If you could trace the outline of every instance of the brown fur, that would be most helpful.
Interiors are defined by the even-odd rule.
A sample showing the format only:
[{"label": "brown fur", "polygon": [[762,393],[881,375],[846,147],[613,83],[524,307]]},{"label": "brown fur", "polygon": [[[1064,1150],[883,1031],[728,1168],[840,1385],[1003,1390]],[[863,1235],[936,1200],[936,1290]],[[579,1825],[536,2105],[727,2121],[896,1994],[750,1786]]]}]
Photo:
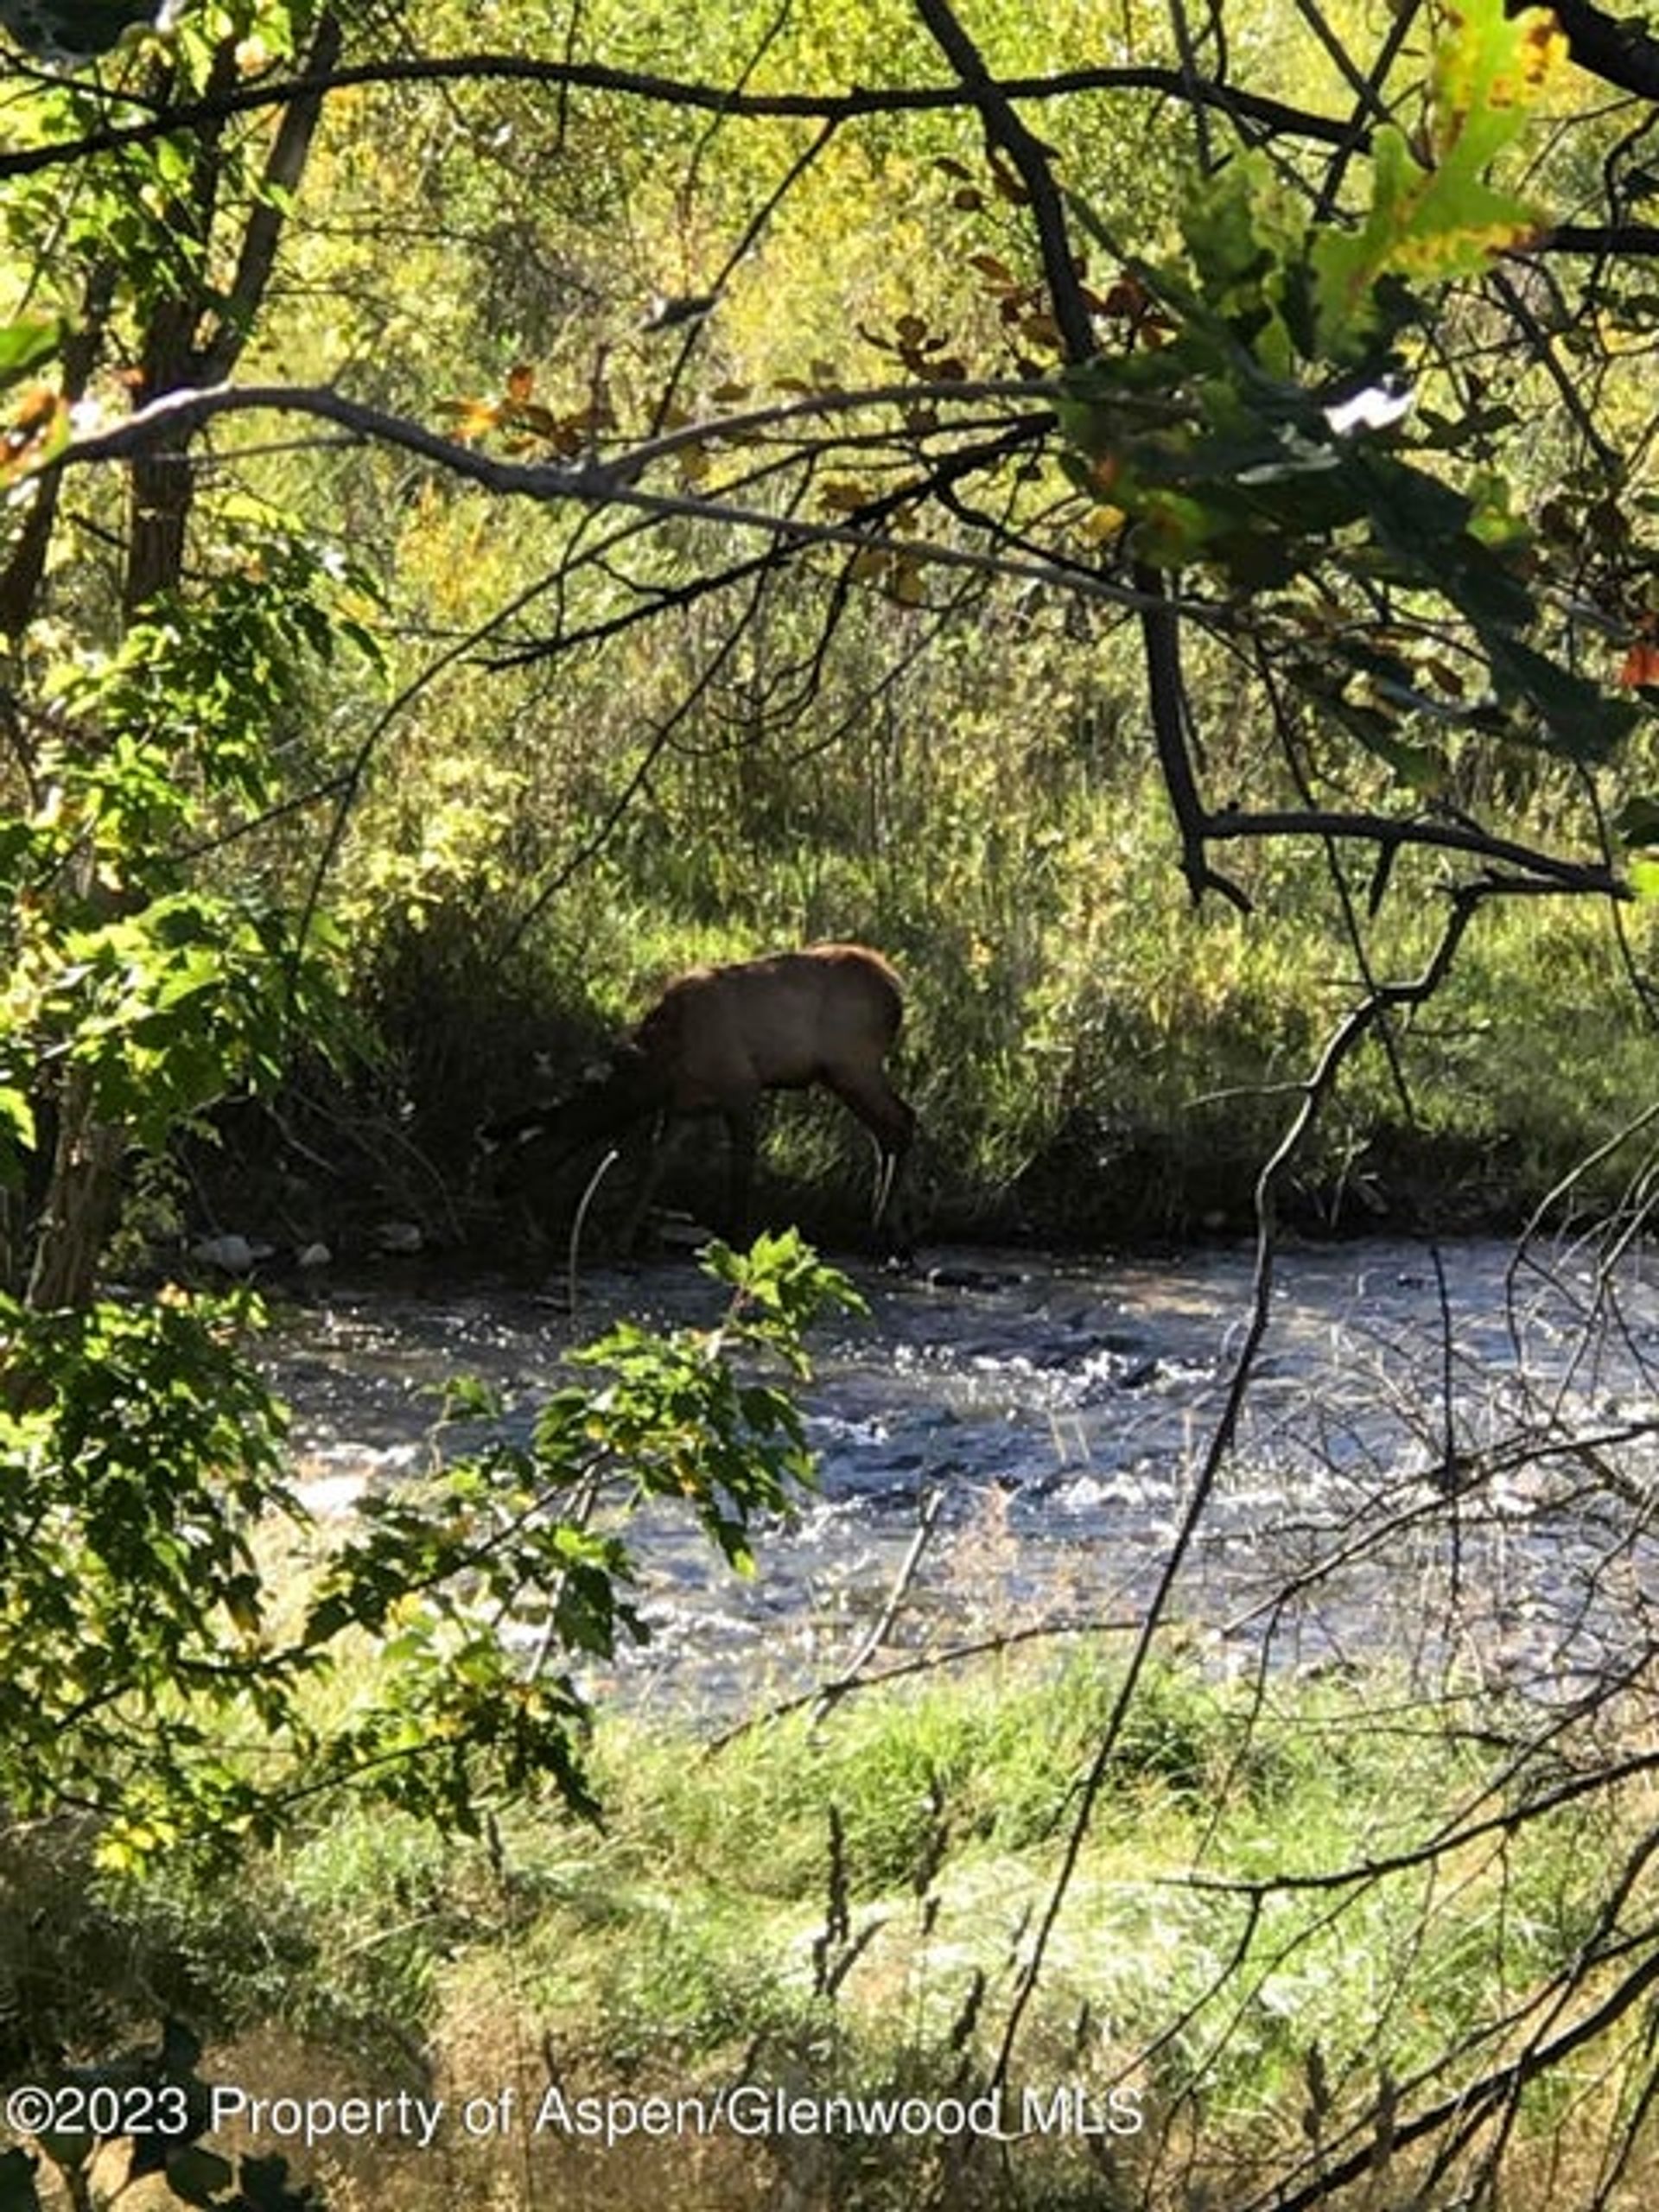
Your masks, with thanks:
[{"label": "brown fur", "polygon": [[[649,1115],[677,1119],[717,1112],[725,1122],[730,1144],[732,1234],[741,1235],[746,1224],[759,1102],[764,1091],[824,1085],[869,1129],[880,1155],[874,1216],[879,1226],[889,1205],[914,1128],[914,1112],[892,1086],[884,1066],[902,1025],[903,994],[898,977],[883,956],[859,944],[827,944],[728,965],[694,969],[674,981],[611,1058],[607,1071],[561,1103],[495,1123],[486,1134],[495,1143],[548,1137],[563,1157],[595,1141],[615,1137]],[[657,1177],[652,1173],[635,1212],[642,1216]]]}]

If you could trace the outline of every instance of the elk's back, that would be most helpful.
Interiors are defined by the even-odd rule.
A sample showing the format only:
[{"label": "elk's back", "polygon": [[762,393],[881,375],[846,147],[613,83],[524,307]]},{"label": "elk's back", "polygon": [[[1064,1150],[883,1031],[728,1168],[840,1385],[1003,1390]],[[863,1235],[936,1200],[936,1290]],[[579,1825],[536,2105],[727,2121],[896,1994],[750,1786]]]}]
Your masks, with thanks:
[{"label": "elk's back", "polygon": [[897,976],[882,957],[860,945],[825,944],[719,968],[694,970],[675,982],[635,1033],[635,1041],[654,1064],[668,1071],[671,1107],[681,1113],[741,1103],[765,1089],[800,1087],[841,1073],[879,1067],[897,1037],[904,1004]]}]

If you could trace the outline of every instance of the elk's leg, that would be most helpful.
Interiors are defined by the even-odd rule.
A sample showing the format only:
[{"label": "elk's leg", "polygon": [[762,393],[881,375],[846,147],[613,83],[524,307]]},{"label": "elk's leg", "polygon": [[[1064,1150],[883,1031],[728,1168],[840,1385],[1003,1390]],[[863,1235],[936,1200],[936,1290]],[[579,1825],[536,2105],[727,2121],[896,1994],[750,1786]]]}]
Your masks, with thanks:
[{"label": "elk's leg", "polygon": [[915,1135],[915,1112],[888,1083],[882,1070],[824,1072],[824,1084],[871,1133],[878,1151],[878,1168],[873,1201],[872,1228],[880,1232],[894,1201],[906,1158]]},{"label": "elk's leg", "polygon": [[726,1233],[735,1247],[747,1242],[757,1140],[757,1109],[752,1105],[725,1109],[721,1116],[728,1140],[728,1176]]},{"label": "elk's leg", "polygon": [[668,1160],[669,1116],[660,1112],[647,1123],[643,1141],[644,1156],[633,1199],[621,1230],[621,1250],[630,1255],[636,1250],[649,1209],[659,1184]]}]

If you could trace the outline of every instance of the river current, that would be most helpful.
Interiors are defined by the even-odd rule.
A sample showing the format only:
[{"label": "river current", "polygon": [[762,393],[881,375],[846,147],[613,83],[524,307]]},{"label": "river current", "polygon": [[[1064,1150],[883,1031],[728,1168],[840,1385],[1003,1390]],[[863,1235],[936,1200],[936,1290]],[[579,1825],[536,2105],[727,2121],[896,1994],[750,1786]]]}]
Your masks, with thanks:
[{"label": "river current", "polygon": [[[1659,1262],[1631,1251],[1609,1268],[1592,1248],[1385,1242],[1282,1250],[1275,1259],[1268,1324],[1233,1444],[1192,1511],[1245,1336],[1255,1255],[1243,1246],[1165,1259],[1093,1260],[984,1250],[936,1252],[913,1277],[853,1270],[871,1309],[815,1332],[815,1377],[803,1393],[819,1482],[790,1521],[759,1532],[757,1575],[740,1580],[668,1510],[652,1508],[639,1535],[652,1642],[596,1687],[723,1715],[830,1681],[860,1652],[897,1592],[882,1655],[1108,1624],[1133,1632],[1187,1530],[1165,1613],[1226,1664],[1362,1667],[1380,1649],[1435,1675],[1454,1669],[1559,1697],[1645,1637],[1656,1576],[1650,1503],[1659,1479]],[[295,1411],[298,1487],[315,1513],[343,1512],[365,1487],[404,1480],[428,1459],[436,1385],[461,1371],[493,1383],[522,1425],[561,1375],[561,1352],[622,1313],[663,1324],[713,1322],[722,1292],[689,1263],[587,1274],[575,1325],[557,1297],[486,1282],[459,1288],[391,1281],[327,1292],[283,1325],[272,1349],[271,1374]]]}]

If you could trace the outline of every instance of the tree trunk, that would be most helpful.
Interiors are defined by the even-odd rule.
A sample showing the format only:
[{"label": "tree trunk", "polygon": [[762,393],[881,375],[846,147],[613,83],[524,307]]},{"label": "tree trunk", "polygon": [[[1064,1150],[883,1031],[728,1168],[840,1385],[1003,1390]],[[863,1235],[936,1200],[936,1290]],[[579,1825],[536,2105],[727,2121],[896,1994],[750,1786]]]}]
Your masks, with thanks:
[{"label": "tree trunk", "polygon": [[119,1125],[99,1121],[93,1114],[90,1072],[74,1068],[67,1077],[60,1105],[59,1130],[43,1217],[37,1230],[35,1259],[27,1291],[27,1305],[38,1311],[89,1303],[95,1289],[99,1261],[116,1219],[125,1133]]},{"label": "tree trunk", "polygon": [[[172,230],[196,250],[198,275],[151,306],[140,346],[143,402],[230,375],[247,340],[274,266],[286,199],[299,185],[321,110],[321,92],[291,103],[278,123],[264,168],[265,190],[244,230],[228,302],[212,289],[207,274],[221,179],[220,124],[200,130],[190,175],[169,213]],[[25,1296],[39,1310],[87,1303],[95,1294],[101,1252],[117,1222],[125,1129],[97,1118],[91,1080],[74,1070],[63,1080],[50,1181]],[[129,538],[121,602],[127,622],[139,619],[160,595],[177,588],[182,576],[194,489],[188,432],[135,458],[130,479]],[[0,590],[0,617],[21,630],[45,569],[46,538],[54,512],[47,505],[37,545],[28,543],[10,579],[10,601]],[[335,14],[325,10],[314,32],[307,72],[325,77],[339,59],[342,33]],[[236,42],[227,39],[219,50],[204,92],[208,102],[232,89],[237,79]],[[0,1212],[0,1267],[7,1262],[6,1231],[16,1227],[15,1209]],[[10,1257],[19,1277],[25,1267],[18,1249]]]}]

